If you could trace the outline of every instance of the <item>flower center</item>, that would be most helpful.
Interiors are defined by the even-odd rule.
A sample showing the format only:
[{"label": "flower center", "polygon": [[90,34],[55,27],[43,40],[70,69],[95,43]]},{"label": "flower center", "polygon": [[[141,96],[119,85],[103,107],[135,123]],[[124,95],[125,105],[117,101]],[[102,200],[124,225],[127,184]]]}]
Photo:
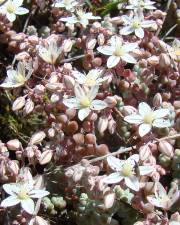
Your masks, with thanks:
[{"label": "flower center", "polygon": [[18,83],[24,83],[25,81],[25,79],[23,75],[21,74],[17,74],[17,77],[15,78]]},{"label": "flower center", "polygon": [[140,26],[140,25],[139,21],[135,21],[132,23],[132,27],[135,29],[139,28]]},{"label": "flower center", "polygon": [[123,56],[124,54],[124,50],[121,45],[117,44],[116,47],[114,54],[116,56]]},{"label": "flower center", "polygon": [[27,192],[27,190],[23,189],[19,191],[21,192],[18,193],[18,198],[22,200],[25,200],[29,198],[29,196]]},{"label": "flower center", "polygon": [[175,51],[175,55],[178,56],[180,56],[180,48],[177,48]]},{"label": "flower center", "polygon": [[144,117],[143,119],[145,123],[150,124],[152,124],[153,120],[155,119],[154,116],[153,112],[149,112],[151,113],[147,113]]},{"label": "flower center", "polygon": [[85,107],[89,107],[91,104],[91,102],[89,98],[87,97],[83,97],[80,101],[80,105],[84,108]]},{"label": "flower center", "polygon": [[127,177],[131,176],[133,173],[132,169],[133,169],[130,163],[125,163],[122,168],[122,174]]},{"label": "flower center", "polygon": [[9,13],[13,13],[17,10],[16,9],[15,5],[11,2],[9,2],[6,7],[7,12]]}]

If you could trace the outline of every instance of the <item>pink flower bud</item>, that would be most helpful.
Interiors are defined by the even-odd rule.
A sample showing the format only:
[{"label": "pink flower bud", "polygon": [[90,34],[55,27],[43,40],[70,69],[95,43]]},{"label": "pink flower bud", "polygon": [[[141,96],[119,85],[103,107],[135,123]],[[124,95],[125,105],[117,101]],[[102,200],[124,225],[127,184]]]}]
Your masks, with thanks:
[{"label": "pink flower bud", "polygon": [[105,42],[105,38],[103,34],[99,34],[98,37],[98,43],[100,46],[104,44]]},{"label": "pink flower bud", "polygon": [[132,106],[127,105],[126,107],[125,105],[121,111],[125,117],[126,116],[127,116],[137,112],[137,109]]},{"label": "pink flower bud", "polygon": [[71,76],[64,75],[64,83],[67,89],[74,89],[75,81]]},{"label": "pink flower bud", "polygon": [[101,116],[98,121],[98,129],[99,133],[103,135],[104,131],[107,129],[108,125],[108,118],[105,116]]},{"label": "pink flower bud", "polygon": [[34,107],[34,102],[30,99],[28,99],[25,105],[24,110],[24,114],[27,115],[31,113],[33,111]]},{"label": "pink flower bud", "polygon": [[35,35],[30,35],[32,36],[28,36],[28,41],[32,44],[38,44],[39,40],[39,38]]},{"label": "pink flower bud", "polygon": [[86,44],[86,48],[90,50],[93,50],[95,46],[97,41],[95,40],[97,39],[90,39],[92,40],[88,40]]},{"label": "pink flower bud", "polygon": [[159,64],[159,57],[157,56],[152,56],[148,58],[147,61],[151,66],[155,66]]},{"label": "pink flower bud", "polygon": [[30,140],[30,144],[33,145],[40,144],[46,136],[44,132],[42,131],[40,131],[32,135],[31,139]]},{"label": "pink flower bud", "polygon": [[67,40],[64,40],[63,45],[63,51],[66,53],[70,52],[72,48],[73,45],[73,41],[69,39],[65,39]]},{"label": "pink flower bud", "polygon": [[25,97],[24,96],[22,97],[23,96],[19,97],[13,102],[12,109],[14,111],[20,110],[25,104]]},{"label": "pink flower bud", "polygon": [[156,107],[160,107],[162,103],[162,97],[160,93],[158,93],[154,96],[153,101],[153,106]]},{"label": "pink flower bud", "polygon": [[51,150],[47,150],[45,151],[41,154],[41,155],[39,159],[39,163],[42,165],[49,163],[51,160],[53,155],[53,151]]},{"label": "pink flower bud", "polygon": [[20,149],[21,145],[21,143],[18,139],[14,139],[9,141],[8,141],[6,145],[7,145],[8,149],[11,150],[15,151]]},{"label": "pink flower bud", "polygon": [[110,108],[116,107],[114,106],[118,103],[117,102],[115,98],[116,97],[111,96],[107,96],[109,97],[106,97],[105,101],[108,105],[109,109]]},{"label": "pink flower bud", "polygon": [[148,145],[143,145],[145,146],[141,146],[139,149],[139,156],[141,161],[145,161],[146,160],[150,157],[151,153],[150,149]]},{"label": "pink flower bud", "polygon": [[164,154],[170,157],[173,157],[174,153],[174,149],[172,145],[168,142],[165,140],[161,141],[160,140],[158,147],[159,151]]},{"label": "pink flower bud", "polygon": [[18,161],[14,160],[10,160],[12,161],[9,161],[7,167],[9,172],[13,173],[14,175],[18,175],[19,171]]},{"label": "pink flower bud", "polygon": [[52,103],[55,103],[59,101],[60,99],[60,95],[58,93],[54,93],[52,94],[50,99]]},{"label": "pink flower bud", "polygon": [[35,94],[40,95],[44,94],[45,90],[45,87],[43,85],[39,84],[40,85],[36,85],[34,89]]},{"label": "pink flower bud", "polygon": [[39,216],[36,216],[34,217],[30,220],[29,225],[49,225],[49,222],[43,219],[43,218]]},{"label": "pink flower bud", "polygon": [[21,52],[15,56],[16,60],[20,61],[24,61],[30,58],[30,57],[29,53],[28,53],[24,51],[22,52]]},{"label": "pink flower bud", "polygon": [[108,125],[108,130],[110,134],[113,134],[115,132],[116,128],[116,123],[114,119],[110,119],[112,120],[109,120]]},{"label": "pink flower bud", "polygon": [[113,205],[115,201],[115,193],[110,193],[104,196],[104,203],[105,209],[110,209]]},{"label": "pink flower bud", "polygon": [[51,139],[52,138],[55,136],[55,129],[54,128],[50,128],[49,130],[48,128],[48,135]]},{"label": "pink flower bud", "polygon": [[159,59],[159,66],[164,69],[168,68],[170,66],[171,62],[170,63],[170,58],[167,54],[163,53],[161,53]]}]

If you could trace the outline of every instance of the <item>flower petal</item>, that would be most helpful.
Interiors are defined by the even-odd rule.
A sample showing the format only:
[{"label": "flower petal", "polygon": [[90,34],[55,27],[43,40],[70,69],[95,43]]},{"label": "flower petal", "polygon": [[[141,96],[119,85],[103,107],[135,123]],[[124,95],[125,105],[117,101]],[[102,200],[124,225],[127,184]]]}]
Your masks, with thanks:
[{"label": "flower petal", "polygon": [[149,113],[153,112],[152,111],[149,105],[145,102],[141,102],[138,107],[138,110],[141,116],[143,116],[143,117]]},{"label": "flower petal", "polygon": [[107,66],[108,68],[112,68],[116,66],[119,62],[120,61],[120,57],[112,55],[112,56],[109,57],[107,61]]},{"label": "flower petal", "polygon": [[83,84],[86,80],[86,76],[83,74],[77,71],[75,71],[71,74],[74,76],[78,83]]},{"label": "flower petal", "polygon": [[125,121],[131,124],[135,124],[139,125],[139,124],[143,123],[143,119],[140,115],[134,114],[130,115],[129,115],[125,117],[124,118]]},{"label": "flower petal", "polygon": [[141,176],[143,176],[151,173],[155,170],[154,166],[139,166],[139,172]]},{"label": "flower petal", "polygon": [[104,109],[108,106],[107,103],[101,100],[93,100],[91,104],[91,107],[89,107],[93,110],[100,110]]},{"label": "flower petal", "polygon": [[137,177],[136,176],[132,176],[130,177],[125,177],[125,182],[127,186],[128,187],[133,190],[135,191],[139,191],[139,181]]},{"label": "flower petal", "polygon": [[162,207],[162,205],[160,201],[157,201],[159,200],[154,197],[156,196],[147,196],[147,198],[148,202],[157,207]]},{"label": "flower petal", "polygon": [[18,197],[16,196],[11,196],[5,199],[1,202],[1,207],[10,207],[18,204],[19,202],[20,204],[20,200],[16,198]]},{"label": "flower petal", "polygon": [[139,130],[138,131],[140,136],[142,137],[146,135],[148,133],[149,133],[152,127],[150,124],[144,124],[146,123],[142,124],[139,126]]},{"label": "flower petal", "polygon": [[119,172],[114,172],[116,173],[113,173],[109,175],[104,179],[103,178],[104,183],[111,184],[119,183],[119,182],[123,180],[123,178]]},{"label": "flower petal", "polygon": [[34,213],[35,207],[34,201],[30,198],[29,198],[25,200],[21,200],[21,205],[22,207],[27,213],[32,214]]},{"label": "flower petal", "polygon": [[16,19],[16,15],[12,13],[6,13],[7,18],[10,22],[14,22]]},{"label": "flower petal", "polygon": [[112,169],[116,171],[120,171],[121,168],[123,163],[121,160],[113,156],[108,156],[107,159],[108,164]]},{"label": "flower petal", "polygon": [[137,29],[135,29],[135,35],[140,38],[142,39],[144,36],[144,31],[141,27]]},{"label": "flower petal", "polygon": [[101,53],[105,55],[112,55],[114,51],[114,48],[111,46],[105,45],[107,46],[101,46],[96,49]]},{"label": "flower petal", "polygon": [[129,157],[126,161],[128,161],[132,166],[136,166],[134,165],[139,162],[139,155],[137,154],[133,154],[133,155]]},{"label": "flower petal", "polygon": [[18,7],[15,13],[18,15],[23,15],[28,13],[30,11],[27,9],[22,7]]},{"label": "flower petal", "polygon": [[132,51],[138,47],[138,44],[136,43],[128,43],[124,45],[123,46],[123,50],[127,53],[131,51]]},{"label": "flower petal", "polygon": [[156,24],[156,22],[152,20],[145,20],[147,21],[143,21],[141,24],[142,27],[147,28],[151,27]]},{"label": "flower petal", "polygon": [[4,183],[3,188],[7,194],[8,193],[10,195],[17,195],[15,194],[19,191],[19,187],[14,183],[9,183],[11,184],[5,184]]},{"label": "flower petal", "polygon": [[161,118],[159,119],[155,119],[153,122],[153,126],[156,127],[161,128],[170,127],[172,125],[170,121],[171,120]]},{"label": "flower petal", "polygon": [[126,55],[125,53],[122,57],[121,55],[122,60],[128,63],[136,64],[134,63],[136,63],[136,59],[132,56],[131,55],[126,53]]},{"label": "flower petal", "polygon": [[35,190],[30,191],[29,195],[31,196],[29,197],[36,198],[42,198],[50,194],[48,193],[50,192],[43,190],[39,190],[33,189]]},{"label": "flower petal", "polygon": [[120,30],[120,34],[122,35],[126,35],[130,34],[134,32],[134,30],[131,26],[127,26],[125,27]]},{"label": "flower petal", "polygon": [[162,118],[170,114],[170,113],[169,109],[157,109],[159,110],[155,110],[153,113],[153,114],[156,120],[157,119]]},{"label": "flower petal", "polygon": [[63,100],[63,104],[69,108],[71,109],[75,108],[73,109],[78,109],[79,107],[78,103],[76,98],[68,98],[70,99],[65,99]]},{"label": "flower petal", "polygon": [[80,109],[78,113],[78,118],[82,121],[90,114],[91,110],[88,108],[82,108],[84,109]]},{"label": "flower petal", "polygon": [[96,85],[92,87],[91,88],[87,95],[91,102],[94,98],[95,98],[98,92],[99,88],[99,87],[100,86]]}]

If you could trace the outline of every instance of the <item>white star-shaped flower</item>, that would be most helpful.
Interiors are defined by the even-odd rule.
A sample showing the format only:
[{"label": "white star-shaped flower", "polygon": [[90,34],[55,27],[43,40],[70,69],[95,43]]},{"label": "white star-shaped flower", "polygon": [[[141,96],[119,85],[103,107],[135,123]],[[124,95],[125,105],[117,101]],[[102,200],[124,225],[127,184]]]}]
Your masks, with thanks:
[{"label": "white star-shaped flower", "polygon": [[57,59],[58,59],[59,56],[62,52],[62,48],[61,48],[58,46],[56,41],[54,40],[52,40],[48,42],[46,46],[39,45],[38,48],[38,52],[40,57],[46,62],[50,64],[55,64]]},{"label": "white star-shaped flower", "polygon": [[64,99],[63,101],[64,105],[65,105],[69,108],[75,109],[79,109],[78,114],[78,118],[82,121],[89,115],[92,110],[101,110],[106,108],[107,106],[106,102],[105,102],[101,100],[96,100],[95,98],[98,92],[99,86],[94,86],[89,90],[81,88],[79,84],[76,84],[74,89],[75,95],[76,96],[68,99]]},{"label": "white star-shaped flower", "polygon": [[151,20],[144,20],[144,18],[139,16],[140,15],[130,16],[125,15],[121,17],[125,25],[125,27],[120,30],[120,34],[123,35],[128,35],[132,33],[135,33],[136,36],[140,38],[143,38],[144,36],[144,28],[149,28],[156,24],[155,21]]},{"label": "white star-shaped flower", "polygon": [[139,135],[142,137],[151,131],[151,130],[153,126],[156,127],[161,128],[170,127],[171,125],[171,123],[169,119],[165,119],[164,117],[169,116],[170,112],[169,109],[162,108],[154,111],[155,110],[152,110],[148,104],[144,102],[143,102],[139,104],[138,109],[138,114],[135,114],[129,115],[125,117],[124,118],[125,121],[131,124],[135,124],[140,125],[139,128]]},{"label": "white star-shaped flower", "polygon": [[1,207],[9,207],[14,206],[20,203],[22,208],[27,212],[27,213],[32,214],[34,213],[35,205],[33,200],[31,199],[34,198],[42,198],[48,195],[49,193],[48,191],[37,189],[36,189],[32,186],[34,185],[32,181],[28,182],[29,181],[24,182],[5,184],[3,186],[4,191],[10,195],[10,196],[5,199],[1,202]]},{"label": "white star-shaped flower", "polygon": [[60,20],[67,23],[66,25],[68,25],[66,26],[74,24],[79,23],[85,28],[86,28],[89,23],[89,20],[94,20],[101,19],[101,17],[97,16],[92,16],[94,15],[90,12],[87,13],[85,12],[81,9],[77,9],[74,14],[70,17],[62,18]]},{"label": "white star-shaped flower", "polygon": [[[25,83],[30,77],[33,71],[32,66],[32,65],[19,62],[16,70],[12,69],[7,70],[7,76],[3,83],[0,86],[0,87],[5,88],[16,88],[24,85]],[[26,71],[27,69],[27,73],[26,75]]]},{"label": "white star-shaped flower", "polygon": [[[135,191],[139,191],[139,180],[138,176],[135,171],[135,167],[139,161],[139,155],[137,154],[135,154],[131,156],[126,160],[121,160],[113,156],[108,156],[107,159],[108,164],[111,168],[111,169],[115,171],[116,172],[112,173],[104,179],[104,182],[109,184],[113,184],[121,182],[123,179],[125,182],[126,186]],[[154,168],[151,166],[146,165],[148,166],[139,166],[138,168],[139,170],[139,174],[142,176],[149,174],[154,171]]]},{"label": "white star-shaped flower", "polygon": [[135,10],[139,9],[143,9],[152,10],[157,8],[152,5],[156,2],[153,2],[149,0],[129,0],[129,4],[130,3],[126,8],[127,9]]},{"label": "white star-shaped flower", "polygon": [[103,72],[102,70],[97,69],[93,69],[89,71],[87,75],[79,72],[80,71],[73,71],[72,74],[75,78],[78,83],[84,85],[91,87],[91,86],[100,85],[105,81],[109,79],[109,76],[103,77],[101,77]]},{"label": "white star-shaped flower", "polygon": [[170,190],[167,195],[167,193],[165,189],[161,183],[160,182],[156,182],[155,185],[155,193],[156,194],[147,196],[147,200],[153,205],[157,207],[163,208],[163,209],[167,210],[178,200],[179,196],[179,192],[178,187],[177,185],[170,189]]},{"label": "white star-shaped flower", "polygon": [[113,36],[110,41],[110,45],[101,46],[96,49],[101,53],[105,55],[109,55],[110,56],[107,61],[107,66],[108,68],[112,68],[116,66],[120,61],[121,59],[126,62],[135,64],[136,62],[135,58],[131,55],[128,53],[131,52],[138,47],[138,44],[136,43],[123,43],[121,38],[117,36]]},{"label": "white star-shaped flower", "polygon": [[178,62],[180,62],[180,41],[177,39],[175,39],[172,44],[172,46],[168,45],[166,45],[167,47],[167,49],[172,59],[173,59]]},{"label": "white star-shaped flower", "polygon": [[64,8],[68,11],[74,12],[73,11],[75,10],[75,6],[79,5],[78,4],[78,1],[76,0],[59,0],[55,2],[52,6],[58,8]]},{"label": "white star-shaped flower", "polygon": [[29,11],[29,10],[23,7],[20,6],[23,4],[23,0],[9,0],[6,2],[0,7],[0,13],[5,14],[7,18],[10,22],[12,22],[16,20],[16,15],[23,15],[28,13]]}]

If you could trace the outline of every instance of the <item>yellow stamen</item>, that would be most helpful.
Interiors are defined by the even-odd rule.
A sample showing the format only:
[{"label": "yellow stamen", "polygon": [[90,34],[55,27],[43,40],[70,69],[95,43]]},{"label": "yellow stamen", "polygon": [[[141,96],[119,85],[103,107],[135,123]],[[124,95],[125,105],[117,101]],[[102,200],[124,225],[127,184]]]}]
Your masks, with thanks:
[{"label": "yellow stamen", "polygon": [[153,112],[149,112],[151,113],[147,113],[144,117],[144,119],[143,119],[145,123],[150,124],[152,124],[155,118],[154,119],[154,115]]},{"label": "yellow stamen", "polygon": [[25,81],[25,77],[21,74],[17,74],[16,78],[15,78],[18,83],[24,83]]},{"label": "yellow stamen", "polygon": [[127,177],[131,176],[133,173],[133,169],[130,163],[125,163],[123,166],[122,170],[122,174]]},{"label": "yellow stamen", "polygon": [[22,200],[25,200],[29,198],[29,196],[27,192],[27,190],[23,189],[18,193],[18,198]]},{"label": "yellow stamen", "polygon": [[140,27],[140,23],[138,21],[134,21],[132,25],[133,28],[136,29]]},{"label": "yellow stamen", "polygon": [[89,98],[87,97],[83,97],[80,101],[80,105],[83,107],[89,107],[91,104],[91,102]]},{"label": "yellow stamen", "polygon": [[9,2],[6,7],[7,12],[9,13],[13,13],[17,10],[16,9],[15,5],[11,2]]}]

